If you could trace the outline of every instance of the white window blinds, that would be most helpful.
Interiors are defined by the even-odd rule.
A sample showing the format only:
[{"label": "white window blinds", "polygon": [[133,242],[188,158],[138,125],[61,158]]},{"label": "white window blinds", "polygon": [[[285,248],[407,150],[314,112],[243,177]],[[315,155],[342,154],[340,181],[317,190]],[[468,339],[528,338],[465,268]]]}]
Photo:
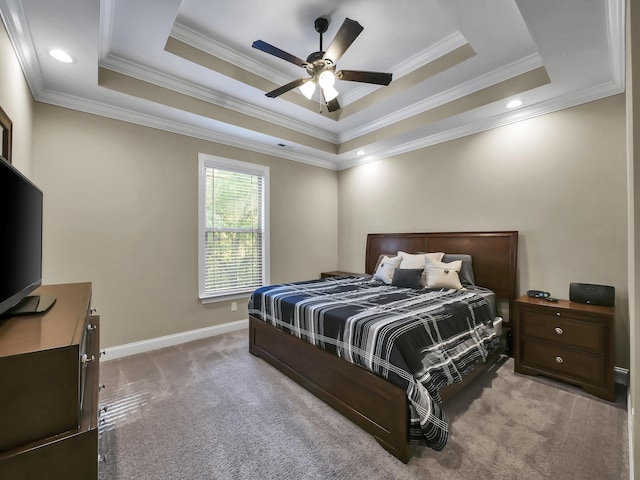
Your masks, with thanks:
[{"label": "white window blinds", "polygon": [[205,161],[201,167],[201,190],[204,190],[204,203],[201,207],[201,265],[200,298],[249,293],[265,283],[266,274],[265,255],[265,199],[267,175],[259,166],[232,161],[220,159]]}]

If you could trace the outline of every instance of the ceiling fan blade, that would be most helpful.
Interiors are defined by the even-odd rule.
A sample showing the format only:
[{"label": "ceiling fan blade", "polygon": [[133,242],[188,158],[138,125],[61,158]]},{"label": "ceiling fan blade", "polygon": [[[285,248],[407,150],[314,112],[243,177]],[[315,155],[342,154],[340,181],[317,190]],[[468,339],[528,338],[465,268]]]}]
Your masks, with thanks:
[{"label": "ceiling fan blade", "polygon": [[324,55],[323,59],[330,59],[335,65],[338,61],[353,42],[363,30],[363,27],[356,21],[346,18],[337,33]]},{"label": "ceiling fan blade", "polygon": [[300,86],[309,79],[304,78],[300,78],[291,82],[272,91],[265,94],[267,97],[274,98],[279,96],[295,88]]},{"label": "ceiling fan blade", "polygon": [[307,62],[272,45],[260,40],[258,40],[253,42],[252,47],[262,51],[304,68],[306,66]]},{"label": "ceiling fan blade", "polygon": [[329,112],[333,112],[338,110],[340,109],[340,105],[337,99],[338,98],[335,98],[329,101],[326,101],[326,99],[324,95],[324,91],[322,91],[323,100],[324,100]]},{"label": "ceiling fan blade", "polygon": [[369,83],[388,86],[392,79],[392,74],[388,73],[364,71],[346,70],[342,70],[336,73],[336,77],[342,80]]},{"label": "ceiling fan blade", "polygon": [[341,108],[339,103],[337,99],[334,99],[327,103],[328,110],[329,112],[333,112],[338,110]]}]

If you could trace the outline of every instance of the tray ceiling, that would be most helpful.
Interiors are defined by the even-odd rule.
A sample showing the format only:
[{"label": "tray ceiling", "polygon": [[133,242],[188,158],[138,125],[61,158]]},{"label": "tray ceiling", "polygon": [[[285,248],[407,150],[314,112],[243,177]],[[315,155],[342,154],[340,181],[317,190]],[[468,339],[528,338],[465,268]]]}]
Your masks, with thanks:
[{"label": "tray ceiling", "polygon": [[[1,0],[0,12],[36,100],[222,143],[332,169],[340,169],[394,155],[624,91],[624,0],[455,0],[359,0],[345,1],[173,0]],[[346,17],[357,21],[365,28],[338,62],[338,69],[393,72],[393,80],[388,87],[338,80],[340,111],[329,113],[316,96],[309,101],[296,89],[274,99],[265,97],[265,92],[307,75],[304,69],[251,47],[258,38],[303,59],[319,48],[319,35],[313,28],[317,16],[330,20],[323,41],[325,49]],[[65,66],[46,54],[51,48],[64,48],[77,62]],[[514,98],[523,101],[520,107],[510,110],[505,105]]]}]

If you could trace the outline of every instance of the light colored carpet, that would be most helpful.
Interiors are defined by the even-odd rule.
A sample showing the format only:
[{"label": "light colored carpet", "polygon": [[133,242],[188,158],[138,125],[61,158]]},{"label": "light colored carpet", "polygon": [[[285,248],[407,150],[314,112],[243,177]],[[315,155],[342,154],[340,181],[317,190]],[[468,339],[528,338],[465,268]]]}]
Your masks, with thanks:
[{"label": "light colored carpet", "polygon": [[581,389],[539,377],[514,375],[512,359],[505,360],[470,385],[444,406],[452,422],[448,445],[440,453],[420,447],[405,465],[383,450],[373,438],[262,360],[248,353],[247,331],[242,331],[101,363],[101,382],[107,384],[101,395],[101,404],[109,406],[100,433],[100,453],[108,455],[105,463],[100,463],[100,480],[175,479],[487,479],[628,479],[627,417],[624,391],[616,403],[609,403],[584,393]]}]

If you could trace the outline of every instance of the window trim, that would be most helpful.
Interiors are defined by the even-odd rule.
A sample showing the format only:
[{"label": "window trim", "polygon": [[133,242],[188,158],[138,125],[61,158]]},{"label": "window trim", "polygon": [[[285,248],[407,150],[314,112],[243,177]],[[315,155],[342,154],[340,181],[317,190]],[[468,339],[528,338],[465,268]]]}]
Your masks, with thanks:
[{"label": "window trim", "polygon": [[270,196],[269,183],[269,167],[265,166],[211,155],[199,152],[198,157],[198,294],[202,304],[243,298],[248,298],[255,287],[247,288],[216,294],[206,293],[205,288],[205,254],[205,241],[206,177],[205,172],[206,168],[214,168],[263,177],[263,210],[262,261],[263,266],[262,277],[262,285],[268,285],[270,281],[270,239],[269,202]]}]

